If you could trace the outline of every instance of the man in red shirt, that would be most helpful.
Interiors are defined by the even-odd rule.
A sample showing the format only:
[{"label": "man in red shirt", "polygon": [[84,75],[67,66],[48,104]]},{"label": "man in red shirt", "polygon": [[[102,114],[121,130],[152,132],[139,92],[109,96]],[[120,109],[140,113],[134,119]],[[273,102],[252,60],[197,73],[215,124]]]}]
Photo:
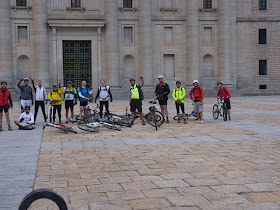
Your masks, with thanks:
[{"label": "man in red shirt", "polygon": [[193,82],[194,88],[193,87],[189,94],[190,98],[193,102],[194,112],[195,112],[198,119],[198,123],[201,124],[203,124],[203,106],[204,92],[202,88],[198,86],[198,80],[194,80]]},{"label": "man in red shirt", "polygon": [[216,84],[219,86],[219,89],[217,93],[217,98],[225,97],[224,98],[224,100],[226,104],[228,116],[229,116],[229,120],[231,120],[230,113],[231,106],[230,99],[231,95],[230,94],[230,90],[226,87],[224,87],[224,83],[221,81]]}]

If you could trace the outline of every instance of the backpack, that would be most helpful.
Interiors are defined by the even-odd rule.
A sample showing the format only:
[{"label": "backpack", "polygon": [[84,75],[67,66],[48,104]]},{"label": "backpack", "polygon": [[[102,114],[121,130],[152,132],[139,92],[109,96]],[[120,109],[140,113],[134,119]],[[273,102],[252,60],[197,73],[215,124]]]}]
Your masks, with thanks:
[{"label": "backpack", "polygon": [[228,93],[225,88],[224,86],[223,88],[219,89],[219,95],[221,95],[221,90],[224,89],[224,91],[227,95]]}]

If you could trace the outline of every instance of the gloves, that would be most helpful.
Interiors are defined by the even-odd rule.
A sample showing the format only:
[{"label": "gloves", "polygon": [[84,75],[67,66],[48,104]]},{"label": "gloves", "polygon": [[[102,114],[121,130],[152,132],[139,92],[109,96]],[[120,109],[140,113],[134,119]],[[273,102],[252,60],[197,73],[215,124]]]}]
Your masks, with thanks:
[{"label": "gloves", "polygon": [[93,101],[96,103],[97,100]]},{"label": "gloves", "polygon": [[11,106],[11,109],[13,109],[13,106]]},{"label": "gloves", "polygon": [[110,102],[113,102],[113,99],[111,97]]}]

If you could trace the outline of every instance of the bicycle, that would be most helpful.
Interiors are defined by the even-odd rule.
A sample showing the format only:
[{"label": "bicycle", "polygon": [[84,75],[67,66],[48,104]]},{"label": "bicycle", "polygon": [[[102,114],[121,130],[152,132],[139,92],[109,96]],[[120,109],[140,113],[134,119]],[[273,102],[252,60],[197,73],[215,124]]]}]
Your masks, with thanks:
[{"label": "bicycle", "polygon": [[224,98],[225,97],[219,97],[221,98],[217,98],[217,102],[219,103],[215,104],[214,104],[212,112],[213,113],[213,117],[216,121],[217,120],[219,116],[223,116],[224,121],[227,121],[227,109],[226,104]]},{"label": "bicycle", "polygon": [[153,101],[148,102],[152,105],[149,108],[149,113],[145,115],[145,118],[150,125],[157,128],[156,129],[156,130],[165,122],[164,117],[161,112],[157,111],[158,110],[156,106],[157,102],[156,103],[156,99]]},{"label": "bicycle", "polygon": [[[194,110],[190,113],[185,113],[187,117],[187,120],[189,117],[193,117],[197,119],[196,112],[195,114]],[[179,117],[175,116],[172,118],[177,121],[179,119],[177,118]],[[184,119],[183,118],[183,114],[180,114],[180,120]]]},{"label": "bicycle", "polygon": [[48,100],[46,101],[50,101],[50,106],[48,110],[47,119],[49,119],[50,124],[52,121],[53,123],[53,108],[54,110],[52,103],[58,102],[58,100],[51,100],[53,101]]},{"label": "bicycle", "polygon": [[77,131],[75,131],[72,127],[64,126],[66,125],[59,123],[55,123],[48,122],[44,123],[43,129],[45,129],[46,126],[48,126],[56,128],[65,131],[63,132],[68,132],[77,133]]},{"label": "bicycle", "polygon": [[130,117],[126,115],[118,115],[110,112],[106,114],[105,117],[108,121],[110,123],[117,125],[131,127],[132,125]]},{"label": "bicycle", "polygon": [[107,121],[102,119],[97,119],[96,122],[88,123],[86,123],[78,125],[78,127],[79,129],[91,132],[97,132],[99,129],[99,127],[103,127],[114,130],[121,131],[121,128],[118,127],[111,124]]}]

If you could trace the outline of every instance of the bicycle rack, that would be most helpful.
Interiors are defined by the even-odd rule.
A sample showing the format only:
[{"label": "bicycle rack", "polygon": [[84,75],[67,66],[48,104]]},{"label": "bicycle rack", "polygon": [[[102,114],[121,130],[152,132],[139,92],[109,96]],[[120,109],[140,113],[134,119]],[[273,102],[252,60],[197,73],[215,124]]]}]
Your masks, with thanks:
[{"label": "bicycle rack", "polygon": [[27,210],[33,202],[39,199],[47,199],[51,200],[56,203],[60,210],[68,210],[66,203],[62,197],[54,191],[46,189],[41,189],[33,191],[32,192],[25,196],[25,197],[22,201],[18,209],[19,210]]}]

